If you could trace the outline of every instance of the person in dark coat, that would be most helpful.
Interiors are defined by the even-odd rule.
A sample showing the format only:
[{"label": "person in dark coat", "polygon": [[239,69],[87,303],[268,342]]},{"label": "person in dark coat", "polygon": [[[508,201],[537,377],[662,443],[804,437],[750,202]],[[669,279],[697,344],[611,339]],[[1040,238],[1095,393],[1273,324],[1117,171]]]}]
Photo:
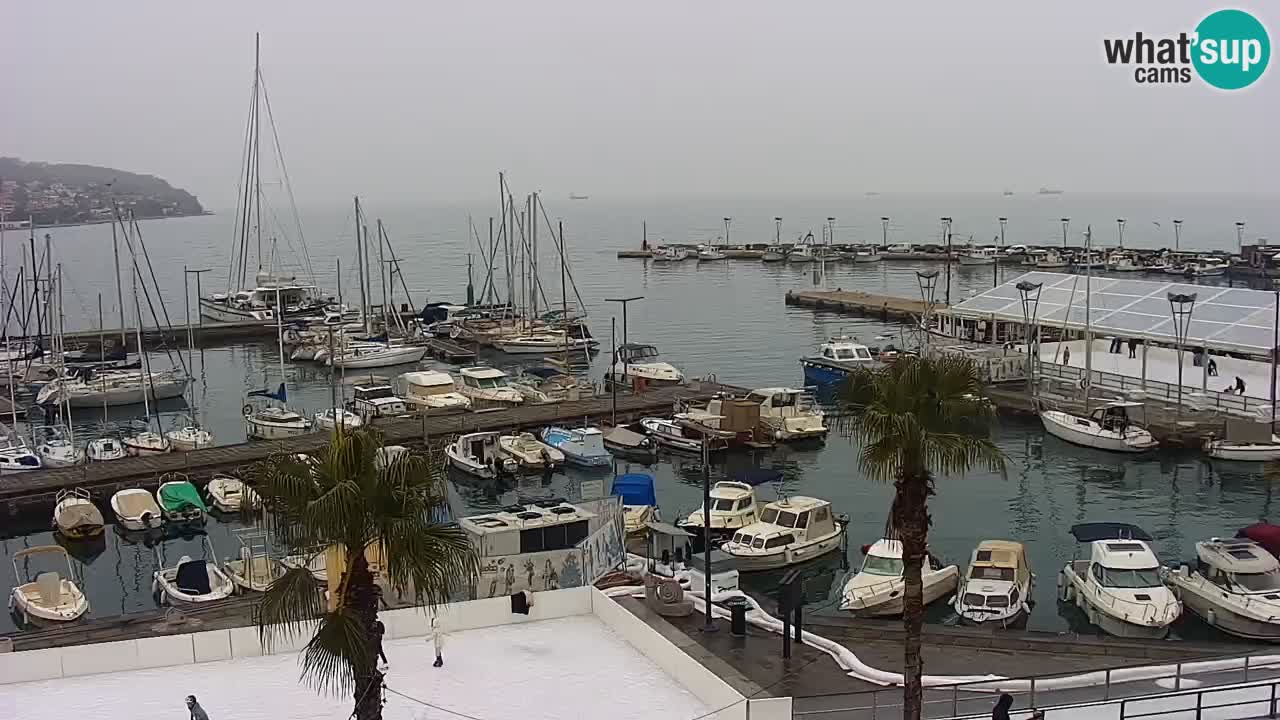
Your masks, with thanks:
[{"label": "person in dark coat", "polygon": [[1218,376],[1218,370],[1216,361],[1211,357],[1208,362],[1207,371],[1208,376]]},{"label": "person in dark coat", "polygon": [[190,720],[209,720],[209,716],[201,706],[194,695],[188,695],[186,698],[186,704],[190,712]]},{"label": "person in dark coat", "polygon": [[1129,358],[1132,359],[1136,358],[1136,353],[1138,345],[1138,342],[1136,338],[1130,338],[1128,341],[1129,354]]},{"label": "person in dark coat", "polygon": [[1241,377],[1237,376],[1235,378],[1235,388],[1238,395],[1244,395],[1246,390],[1246,385],[1244,380]]},{"label": "person in dark coat", "polygon": [[1000,696],[992,712],[992,720],[1010,720],[1010,716],[1009,711],[1013,703],[1013,697],[1007,693]]},{"label": "person in dark coat", "polygon": [[385,634],[385,627],[381,620],[375,620],[373,627],[374,640],[377,648],[377,654],[383,663],[389,666],[389,661],[385,655],[383,647],[383,638]]}]

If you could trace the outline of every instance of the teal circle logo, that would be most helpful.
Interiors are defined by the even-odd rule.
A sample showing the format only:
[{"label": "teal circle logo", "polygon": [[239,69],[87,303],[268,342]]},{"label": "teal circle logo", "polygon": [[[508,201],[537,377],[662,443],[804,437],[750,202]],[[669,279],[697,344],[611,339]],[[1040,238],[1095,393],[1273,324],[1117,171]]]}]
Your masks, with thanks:
[{"label": "teal circle logo", "polygon": [[1214,12],[1203,19],[1196,28],[1197,37],[1192,59],[1196,71],[1205,82],[1216,88],[1224,90],[1237,90],[1251,85],[1262,75],[1268,64],[1270,53],[1269,37],[1263,24],[1249,13],[1233,8]]}]

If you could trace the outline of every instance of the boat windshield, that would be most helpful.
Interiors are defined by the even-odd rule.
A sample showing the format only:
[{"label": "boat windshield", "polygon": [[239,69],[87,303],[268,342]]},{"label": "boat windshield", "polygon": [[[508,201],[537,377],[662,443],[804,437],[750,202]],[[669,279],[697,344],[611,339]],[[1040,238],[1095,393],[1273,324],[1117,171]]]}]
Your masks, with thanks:
[{"label": "boat windshield", "polygon": [[657,358],[659,354],[656,348],[652,346],[639,346],[631,349],[629,355],[630,360],[652,359]]},{"label": "boat windshield", "polygon": [[506,377],[493,377],[489,378],[475,378],[477,387],[484,389],[493,389],[507,387],[508,385]]},{"label": "boat windshield", "polygon": [[876,575],[893,576],[901,576],[903,571],[903,563],[901,559],[871,555],[867,555],[860,572]]},{"label": "boat windshield", "polygon": [[1266,592],[1280,590],[1280,570],[1272,570],[1261,573],[1237,573],[1232,576],[1232,580],[1238,585],[1250,592]]},{"label": "boat windshield", "polygon": [[1011,568],[989,567],[975,567],[971,569],[970,578],[977,580],[987,580],[1010,581],[1014,581],[1014,570]]},{"label": "boat windshield", "polygon": [[357,398],[368,400],[395,397],[391,388],[386,386],[378,386],[380,387],[361,388],[357,388],[355,392]]},{"label": "boat windshield", "polygon": [[1154,567],[1138,569],[1116,569],[1101,567],[1101,576],[1099,580],[1100,584],[1107,587],[1122,588],[1144,588],[1159,587],[1161,583],[1158,573],[1158,569]]},{"label": "boat windshield", "polygon": [[735,501],[731,499],[720,499],[715,499],[712,509],[716,511],[731,511],[734,509]]},{"label": "boat windshield", "polygon": [[777,523],[779,512],[776,508],[770,507],[766,507],[761,516],[761,522],[768,523]]}]

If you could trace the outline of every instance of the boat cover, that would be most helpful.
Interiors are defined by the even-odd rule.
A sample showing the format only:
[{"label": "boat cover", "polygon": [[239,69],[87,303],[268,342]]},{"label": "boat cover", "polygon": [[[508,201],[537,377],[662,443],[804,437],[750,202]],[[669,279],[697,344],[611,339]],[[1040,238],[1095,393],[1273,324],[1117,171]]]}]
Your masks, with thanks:
[{"label": "boat cover", "polygon": [[1280,526],[1263,522],[1259,522],[1237,531],[1237,536],[1250,539],[1256,542],[1273,555],[1280,556]]},{"label": "boat cover", "polygon": [[1128,539],[1143,541],[1152,541],[1153,539],[1146,531],[1135,525],[1124,523],[1102,522],[1079,523],[1071,527],[1070,532],[1078,542],[1085,543],[1103,540]]},{"label": "boat cover", "polygon": [[635,473],[616,476],[610,493],[621,497],[624,505],[643,506],[657,506],[653,476],[641,473]]},{"label": "boat cover", "polygon": [[58,525],[63,528],[70,529],[82,527],[101,527],[104,523],[103,516],[96,506],[91,503],[75,503],[61,507],[56,520]]},{"label": "boat cover", "polygon": [[611,430],[605,438],[608,442],[624,447],[636,449],[643,449],[646,436],[627,429],[622,427],[618,427]]},{"label": "boat cover", "polygon": [[197,595],[207,594],[211,592],[208,571],[204,560],[188,559],[179,563],[176,573],[175,586],[181,591],[188,594]]},{"label": "boat cover", "polygon": [[769,482],[781,482],[783,479],[783,473],[779,470],[768,468],[751,468],[743,471],[734,476],[734,480],[753,486],[757,486]]},{"label": "boat cover", "polygon": [[194,486],[188,482],[165,485],[160,491],[160,500],[164,510],[168,512],[181,512],[194,507],[208,512],[208,508]]}]

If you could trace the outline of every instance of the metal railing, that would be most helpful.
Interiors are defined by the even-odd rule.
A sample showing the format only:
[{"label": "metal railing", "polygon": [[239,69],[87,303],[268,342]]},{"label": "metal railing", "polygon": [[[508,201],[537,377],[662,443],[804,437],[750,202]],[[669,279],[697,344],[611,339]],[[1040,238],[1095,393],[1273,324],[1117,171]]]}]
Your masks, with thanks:
[{"label": "metal railing", "polygon": [[[1194,385],[1182,384],[1182,405],[1203,410],[1212,410],[1262,417],[1263,412],[1270,418],[1270,401],[1209,389],[1202,390]],[[1178,385],[1152,379],[1142,380],[1123,375],[1095,370],[1090,373],[1090,384],[1094,389],[1121,393],[1126,396],[1141,392],[1144,399],[1162,401],[1175,405],[1178,401]],[[1040,361],[1036,368],[1037,379],[1066,383],[1078,390],[1085,375],[1085,370],[1076,367]]]},{"label": "metal railing", "polygon": [[[1264,712],[1267,718],[1277,718],[1277,690],[1280,681],[1249,686],[1221,687],[1175,693],[1156,697],[1125,700],[1120,701],[1120,720],[1159,717],[1174,715],[1179,718],[1185,718],[1194,711],[1194,719],[1199,720],[1208,712],[1230,708],[1243,708],[1247,706],[1261,706],[1254,710],[1250,710],[1248,715],[1239,715],[1235,717],[1261,717]],[[1206,702],[1206,697],[1227,693],[1244,696],[1248,699],[1212,704]],[[1147,712],[1131,712],[1131,708],[1146,703],[1159,702],[1166,705],[1172,701],[1176,707],[1152,710]],[[1181,698],[1194,699],[1194,703],[1181,704],[1176,701]],[[1227,717],[1217,712],[1210,714],[1214,717]]]}]

